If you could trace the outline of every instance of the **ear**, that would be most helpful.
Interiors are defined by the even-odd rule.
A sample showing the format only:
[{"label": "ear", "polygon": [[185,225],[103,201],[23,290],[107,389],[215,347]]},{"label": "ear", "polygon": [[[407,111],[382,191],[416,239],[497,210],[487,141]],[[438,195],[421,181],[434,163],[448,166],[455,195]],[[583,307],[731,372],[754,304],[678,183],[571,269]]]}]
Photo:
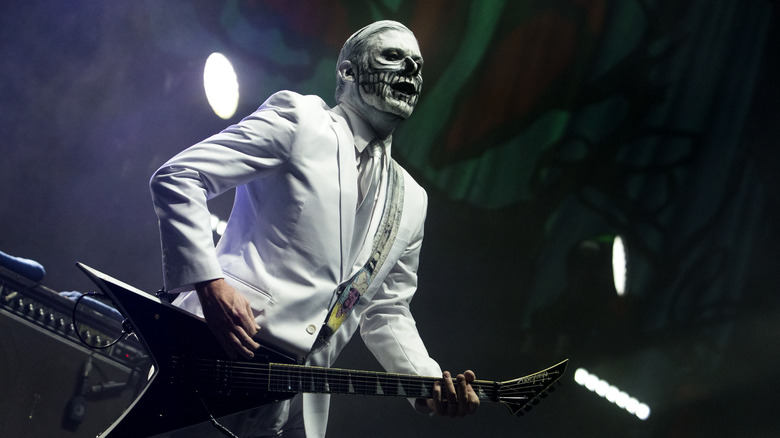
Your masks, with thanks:
[{"label": "ear", "polygon": [[338,74],[340,78],[344,81],[354,82],[356,80],[355,75],[356,73],[352,63],[348,60],[344,60],[339,64],[338,69]]}]

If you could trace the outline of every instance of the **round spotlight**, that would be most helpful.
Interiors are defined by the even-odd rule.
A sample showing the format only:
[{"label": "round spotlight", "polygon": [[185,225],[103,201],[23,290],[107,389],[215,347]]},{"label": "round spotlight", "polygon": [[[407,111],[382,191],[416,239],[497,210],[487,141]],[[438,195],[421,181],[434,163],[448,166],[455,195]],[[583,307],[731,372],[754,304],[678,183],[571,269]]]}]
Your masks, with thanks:
[{"label": "round spotlight", "polygon": [[215,113],[220,117],[224,119],[228,119],[234,115],[238,106],[239,94],[237,77],[232,65],[228,59],[220,53],[215,52],[208,57],[205,64],[203,77],[206,96],[210,105]]}]

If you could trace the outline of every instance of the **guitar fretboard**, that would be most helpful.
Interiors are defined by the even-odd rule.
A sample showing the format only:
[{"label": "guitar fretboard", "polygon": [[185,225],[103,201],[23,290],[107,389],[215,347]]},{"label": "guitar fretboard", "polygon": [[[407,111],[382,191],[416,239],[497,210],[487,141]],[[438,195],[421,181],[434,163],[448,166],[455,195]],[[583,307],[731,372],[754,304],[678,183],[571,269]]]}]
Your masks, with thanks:
[{"label": "guitar fretboard", "polygon": [[[200,390],[224,394],[262,392],[297,392],[418,398],[431,398],[434,384],[443,379],[439,378],[368,371],[318,367],[274,363],[258,364],[249,362],[183,358],[173,358],[173,365],[175,369],[172,378],[176,384],[193,386]],[[500,384],[496,382],[476,380],[470,385],[481,400],[490,401],[498,401],[498,391]]]},{"label": "guitar fretboard", "polygon": [[[437,378],[357,370],[311,367],[297,365],[279,364],[270,364],[269,390],[284,392],[305,392],[398,397],[415,398],[432,398],[434,383],[443,379]],[[472,387],[481,399],[496,401],[496,382],[477,381],[472,383]]]}]

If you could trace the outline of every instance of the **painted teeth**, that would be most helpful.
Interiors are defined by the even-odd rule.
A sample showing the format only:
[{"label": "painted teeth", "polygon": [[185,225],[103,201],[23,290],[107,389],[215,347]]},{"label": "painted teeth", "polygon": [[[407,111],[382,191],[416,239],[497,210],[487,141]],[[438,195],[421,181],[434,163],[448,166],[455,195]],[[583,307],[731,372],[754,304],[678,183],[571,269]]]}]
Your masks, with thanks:
[{"label": "painted teeth", "polygon": [[396,91],[406,94],[414,94],[416,91],[414,85],[408,82],[399,82],[390,86]]}]

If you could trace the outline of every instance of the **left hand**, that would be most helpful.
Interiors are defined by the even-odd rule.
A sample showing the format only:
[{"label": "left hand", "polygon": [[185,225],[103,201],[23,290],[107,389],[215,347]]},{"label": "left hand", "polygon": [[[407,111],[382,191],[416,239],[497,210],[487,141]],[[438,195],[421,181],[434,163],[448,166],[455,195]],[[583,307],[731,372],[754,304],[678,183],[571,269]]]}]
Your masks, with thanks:
[{"label": "left hand", "polygon": [[466,415],[474,414],[479,406],[480,400],[470,384],[475,380],[475,374],[471,370],[467,370],[462,374],[458,374],[453,381],[449,371],[444,371],[442,381],[434,383],[432,398],[426,400],[429,409],[438,415],[450,417],[462,417]]}]

